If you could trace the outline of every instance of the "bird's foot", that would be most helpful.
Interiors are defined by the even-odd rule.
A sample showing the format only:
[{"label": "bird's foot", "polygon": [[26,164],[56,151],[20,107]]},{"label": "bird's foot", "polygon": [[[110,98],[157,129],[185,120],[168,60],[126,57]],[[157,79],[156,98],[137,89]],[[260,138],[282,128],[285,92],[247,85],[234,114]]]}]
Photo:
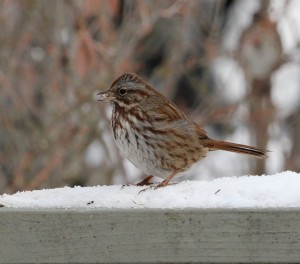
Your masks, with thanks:
[{"label": "bird's foot", "polygon": [[156,189],[172,185],[176,185],[178,183],[164,183],[164,181],[160,183],[155,186],[150,186],[141,190],[138,194],[139,194],[147,190],[153,189],[156,190]]},{"label": "bird's foot", "polygon": [[122,185],[121,189],[122,189],[127,186],[148,186],[152,184],[151,182],[150,182],[153,177],[154,176],[150,175],[146,177],[146,178],[139,182],[135,184],[126,184]]}]

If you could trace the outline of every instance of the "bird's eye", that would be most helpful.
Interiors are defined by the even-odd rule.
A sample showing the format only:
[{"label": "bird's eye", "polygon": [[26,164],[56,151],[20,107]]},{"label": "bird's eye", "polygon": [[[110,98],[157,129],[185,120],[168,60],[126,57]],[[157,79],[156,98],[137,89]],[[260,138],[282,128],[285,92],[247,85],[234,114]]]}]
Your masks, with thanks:
[{"label": "bird's eye", "polygon": [[125,96],[127,94],[127,90],[124,88],[120,88],[118,92],[120,94],[118,95]]}]

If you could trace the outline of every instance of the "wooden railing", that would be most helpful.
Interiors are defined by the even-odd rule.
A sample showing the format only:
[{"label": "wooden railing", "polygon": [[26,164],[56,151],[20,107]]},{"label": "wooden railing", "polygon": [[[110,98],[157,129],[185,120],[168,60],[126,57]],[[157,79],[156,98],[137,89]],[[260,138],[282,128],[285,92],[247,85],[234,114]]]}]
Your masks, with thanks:
[{"label": "wooden railing", "polygon": [[223,263],[256,263],[295,262],[300,263],[300,209],[184,209],[180,210],[166,209],[69,209],[24,209],[0,208],[0,263],[7,263],[141,263],[185,263],[206,262]]}]

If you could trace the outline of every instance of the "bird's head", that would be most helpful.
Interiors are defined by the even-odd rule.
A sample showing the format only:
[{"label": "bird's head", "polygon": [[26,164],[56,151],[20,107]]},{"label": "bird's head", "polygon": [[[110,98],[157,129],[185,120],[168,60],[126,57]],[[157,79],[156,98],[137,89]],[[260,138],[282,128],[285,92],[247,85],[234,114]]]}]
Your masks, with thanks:
[{"label": "bird's head", "polygon": [[118,78],[114,81],[109,89],[103,92],[98,93],[98,101],[110,101],[117,105],[121,107],[130,108],[135,106],[139,104],[143,101],[152,96],[156,94],[156,91],[143,81],[141,77],[133,73],[125,73]]}]

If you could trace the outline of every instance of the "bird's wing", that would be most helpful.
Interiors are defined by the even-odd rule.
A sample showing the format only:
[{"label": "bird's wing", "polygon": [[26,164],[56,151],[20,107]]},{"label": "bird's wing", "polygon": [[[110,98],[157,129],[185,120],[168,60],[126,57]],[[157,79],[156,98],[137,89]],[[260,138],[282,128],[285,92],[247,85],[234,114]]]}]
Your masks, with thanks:
[{"label": "bird's wing", "polygon": [[187,118],[185,114],[174,104],[165,98],[161,96],[154,96],[149,98],[141,105],[145,120],[149,121],[149,123],[145,124],[149,130],[156,134],[160,134],[161,135],[165,134],[164,138],[167,140],[172,138],[171,134],[181,136],[187,140],[190,139],[192,140],[198,138],[206,138],[207,136],[206,132],[195,123]]},{"label": "bird's wing", "polygon": [[196,131],[197,135],[199,139],[206,139],[208,138],[207,133],[206,131],[197,124],[194,122],[192,123],[194,124]]}]

